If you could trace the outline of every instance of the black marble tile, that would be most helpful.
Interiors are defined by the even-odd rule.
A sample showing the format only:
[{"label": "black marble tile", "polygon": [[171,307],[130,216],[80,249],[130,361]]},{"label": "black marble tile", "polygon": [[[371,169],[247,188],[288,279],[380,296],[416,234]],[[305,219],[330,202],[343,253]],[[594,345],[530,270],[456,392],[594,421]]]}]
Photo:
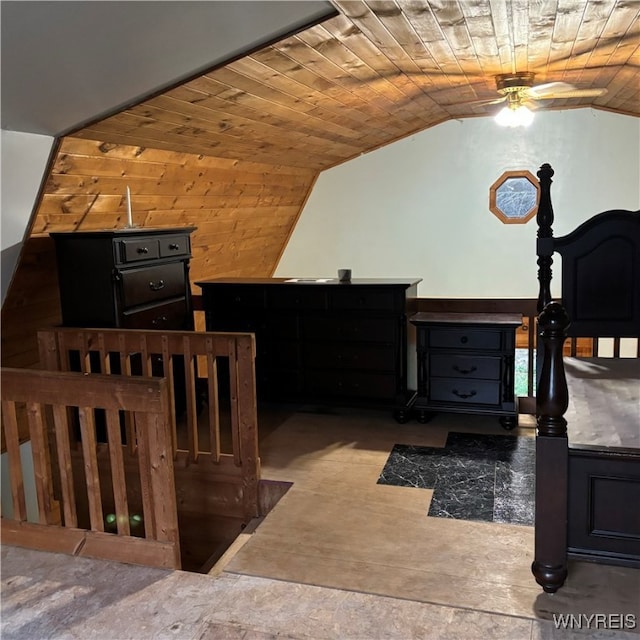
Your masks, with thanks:
[{"label": "black marble tile", "polygon": [[491,521],[493,517],[494,505],[495,463],[473,460],[466,460],[459,457],[451,460],[452,464],[440,468],[429,510],[428,515],[435,517],[444,517],[458,519]]},{"label": "black marble tile", "polygon": [[443,517],[470,520],[479,520],[528,525],[533,524],[535,476],[535,439],[526,437],[473,434],[452,432],[448,436],[445,447],[425,447],[406,445],[395,445],[378,480],[380,484],[434,489],[428,516]]},{"label": "black marble tile", "polygon": [[497,522],[528,525],[533,525],[534,521],[535,475],[533,465],[530,470],[515,470],[507,464],[498,462],[496,466],[495,496],[493,521]]},{"label": "black marble tile", "polygon": [[437,470],[441,463],[441,459],[443,448],[425,447],[398,444],[394,446],[377,483],[398,486],[405,486],[421,488],[433,488],[437,475]]}]

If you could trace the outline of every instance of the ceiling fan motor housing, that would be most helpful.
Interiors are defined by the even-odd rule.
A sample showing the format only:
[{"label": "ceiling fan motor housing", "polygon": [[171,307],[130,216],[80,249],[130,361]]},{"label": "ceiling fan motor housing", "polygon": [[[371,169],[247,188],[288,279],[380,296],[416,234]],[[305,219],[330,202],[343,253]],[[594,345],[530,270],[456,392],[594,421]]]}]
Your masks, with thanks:
[{"label": "ceiling fan motor housing", "polygon": [[530,72],[521,72],[523,73],[507,74],[501,74],[496,76],[496,85],[499,93],[507,96],[512,93],[516,93],[516,94],[532,87],[533,85],[535,74]]}]

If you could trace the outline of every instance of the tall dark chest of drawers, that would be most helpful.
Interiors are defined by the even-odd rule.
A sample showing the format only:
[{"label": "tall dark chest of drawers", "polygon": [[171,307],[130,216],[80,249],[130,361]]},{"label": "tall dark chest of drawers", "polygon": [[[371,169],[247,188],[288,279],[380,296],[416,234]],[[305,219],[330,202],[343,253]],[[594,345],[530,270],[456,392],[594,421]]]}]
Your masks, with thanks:
[{"label": "tall dark chest of drawers", "polygon": [[64,326],[142,329],[193,329],[193,320],[189,279],[190,235],[194,227],[163,229],[132,229],[60,233],[51,233],[56,249],[62,316]]},{"label": "tall dark chest of drawers", "polygon": [[207,331],[248,331],[256,334],[256,369],[258,398],[275,402],[345,406],[390,407],[400,422],[408,419],[408,408],[416,392],[408,389],[407,374],[408,348],[408,332],[413,330],[407,319],[417,294],[417,280],[355,279],[348,283],[331,280],[322,282],[275,279],[221,279],[195,283],[202,288]]},{"label": "tall dark chest of drawers", "polygon": [[437,313],[421,312],[412,316],[410,320],[417,330],[418,395],[413,408],[420,422],[427,422],[433,413],[448,412],[497,415],[505,429],[515,428],[517,420],[517,406],[514,389],[515,367],[515,332],[522,322],[522,318],[519,314],[457,313]]}]

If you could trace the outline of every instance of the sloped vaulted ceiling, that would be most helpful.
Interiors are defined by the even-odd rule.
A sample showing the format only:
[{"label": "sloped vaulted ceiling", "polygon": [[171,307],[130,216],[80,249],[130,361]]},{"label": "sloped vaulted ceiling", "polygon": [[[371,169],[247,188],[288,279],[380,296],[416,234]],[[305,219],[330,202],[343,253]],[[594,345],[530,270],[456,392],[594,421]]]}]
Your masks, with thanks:
[{"label": "sloped vaulted ceiling", "polygon": [[499,106],[476,103],[497,98],[495,75],[516,72],[535,72],[535,84],[562,81],[584,88],[606,88],[605,96],[540,101],[539,108],[595,107],[638,116],[640,112],[640,2],[629,0],[555,0],[550,3],[526,0],[369,0],[334,0],[339,15],[220,68],[81,131],[79,136],[112,142],[233,158],[251,158],[259,161],[321,170],[448,119],[491,115]]},{"label": "sloped vaulted ceiling", "polygon": [[33,335],[38,326],[59,322],[54,283],[55,265],[47,236],[50,231],[122,227],[126,220],[125,189],[131,187],[135,223],[142,227],[188,225],[199,227],[193,238],[192,281],[218,276],[269,276],[275,267],[319,171],[449,119],[490,115],[500,106],[476,103],[496,98],[495,74],[526,70],[536,74],[535,83],[566,81],[583,88],[604,87],[608,93],[599,97],[544,101],[541,108],[595,107],[640,117],[640,1],[626,0],[334,0],[336,16],[165,91],[141,103],[77,130],[62,143],[32,226],[32,234],[3,312],[3,363],[24,367],[38,360]]},{"label": "sloped vaulted ceiling", "polygon": [[318,172],[386,144],[449,119],[490,115],[502,105],[481,103],[497,98],[495,74],[523,71],[535,73],[535,83],[566,81],[583,88],[607,88],[603,96],[540,101],[540,108],[594,107],[640,116],[640,2],[627,0],[556,0],[549,2],[522,0],[334,0],[337,15],[81,129],[64,141],[32,230],[40,236],[54,230],[116,227],[124,222],[126,185],[131,187],[137,224],[144,226],[194,225],[200,228],[194,242],[194,279],[225,275],[271,275]]}]

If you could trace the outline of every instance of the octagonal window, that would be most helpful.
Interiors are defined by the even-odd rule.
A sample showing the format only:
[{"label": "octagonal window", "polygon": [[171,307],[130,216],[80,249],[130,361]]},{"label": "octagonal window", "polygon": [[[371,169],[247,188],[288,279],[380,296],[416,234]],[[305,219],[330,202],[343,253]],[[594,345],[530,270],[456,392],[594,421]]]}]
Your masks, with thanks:
[{"label": "octagonal window", "polygon": [[490,211],[503,222],[508,223],[523,224],[527,222],[536,214],[539,194],[539,186],[534,176],[529,171],[524,170],[520,171],[507,171],[490,187]]}]

